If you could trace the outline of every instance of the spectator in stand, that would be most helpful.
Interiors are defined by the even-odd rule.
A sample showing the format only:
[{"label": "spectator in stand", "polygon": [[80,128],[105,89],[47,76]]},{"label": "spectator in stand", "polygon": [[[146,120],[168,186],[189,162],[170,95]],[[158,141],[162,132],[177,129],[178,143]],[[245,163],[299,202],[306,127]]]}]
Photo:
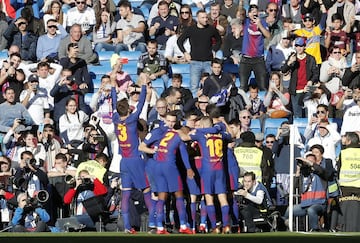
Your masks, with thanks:
[{"label": "spectator in stand", "polygon": [[165,89],[163,93],[162,92],[161,97],[165,98],[169,94],[171,87],[173,87],[178,88],[182,96],[181,101],[182,99],[181,103],[184,105],[185,104],[193,98],[190,90],[181,86],[182,84],[182,80],[183,78],[181,74],[173,74],[173,75],[170,88]]},{"label": "spectator in stand", "polygon": [[236,18],[236,13],[239,6],[232,0],[224,0],[224,2],[221,6],[220,14],[226,17],[229,22],[232,19]]},{"label": "spectator in stand", "polygon": [[78,0],[74,3],[76,3],[75,7],[72,8],[67,11],[67,24],[66,22],[67,31],[71,31],[72,26],[75,24],[79,25],[81,30],[82,35],[91,40],[92,38],[93,27],[95,26],[96,22],[95,12],[94,12],[93,8],[92,8],[88,6],[87,5],[85,0]]},{"label": "spectator in stand", "polygon": [[66,103],[66,108],[65,106],[66,112],[62,115],[59,120],[59,132],[61,136],[63,141],[66,145],[71,143],[70,142],[74,140],[82,141],[84,137],[83,128],[84,123],[86,123],[89,119],[88,115],[81,110],[77,110],[78,104],[77,106],[77,101],[73,98],[69,98]]},{"label": "spectator in stand", "polygon": [[[309,122],[306,127],[303,135],[307,141],[312,137],[320,123],[321,120],[327,119],[328,121],[329,117],[329,109],[327,105],[323,104],[319,104],[317,107],[316,112],[316,116],[314,111],[313,115],[309,118]],[[333,130],[337,130],[337,123],[331,123],[332,127],[333,125]]]},{"label": "spectator in stand", "polygon": [[133,13],[132,10],[131,4],[128,0],[123,0],[119,2],[119,11],[121,18],[116,25],[117,34],[117,38],[113,38],[113,42],[116,46],[115,52],[118,53],[121,51],[129,51],[134,50],[139,51],[143,53],[146,52],[146,47],[144,34],[145,28],[146,30],[145,20],[143,16]]},{"label": "spectator in stand", "polygon": [[292,22],[296,24],[301,24],[302,22],[301,3],[301,1],[299,0],[291,0],[287,3],[282,5],[282,10],[281,12],[282,18],[291,18]]},{"label": "spectator in stand", "polygon": [[337,0],[328,10],[326,24],[327,26],[331,26],[331,24],[333,21],[332,16],[333,18],[333,14],[338,13],[336,14],[340,15],[343,22],[341,25],[341,29],[347,32],[349,32],[350,27],[351,23],[350,23],[352,18],[354,17],[356,13],[354,3],[350,1],[346,0]]},{"label": "spectator in stand", "polygon": [[[170,64],[171,63],[177,64],[186,63],[190,63],[186,61],[184,55],[179,48],[177,44],[178,37],[183,33],[179,32],[184,30],[179,28],[178,28],[176,32],[176,35],[171,36],[167,41],[166,44],[164,55]],[[190,52],[191,48],[190,44],[188,40],[187,39],[184,45],[185,45],[185,50],[188,52]]]},{"label": "spectator in stand", "polygon": [[[79,57],[79,47],[77,43],[70,43],[68,46],[68,56],[60,59],[60,63],[63,67],[63,69],[67,69],[71,70],[72,74],[72,79],[71,77],[72,82],[70,82],[71,87],[76,93],[75,98],[77,99],[78,105],[82,105],[84,102],[84,98],[85,94],[91,90],[92,86],[92,81],[89,73],[87,67],[86,61]],[[88,105],[81,107],[86,113],[90,113]]]},{"label": "spectator in stand", "polygon": [[93,7],[95,14],[95,16],[98,16],[101,12],[101,11],[105,10],[113,16],[115,16],[114,15],[116,11],[116,7],[114,1],[106,0],[96,0],[98,1],[93,1]]},{"label": "spectator in stand", "polygon": [[266,22],[258,16],[259,13],[257,5],[249,5],[248,18],[245,19],[244,28],[243,44],[242,49],[242,58],[239,65],[240,85],[240,89],[243,89],[246,93],[248,90],[248,82],[251,72],[254,71],[257,85],[261,91],[266,89],[267,85],[266,80],[267,76],[266,71],[265,61],[263,56],[264,54],[264,39],[270,37],[270,33]]},{"label": "spectator in stand", "polygon": [[[216,2],[210,4],[210,11],[208,15],[208,24],[213,26],[219,33],[222,39],[223,39],[226,33],[228,25],[228,21],[226,16],[220,14],[220,3]],[[214,41],[213,44],[215,44],[214,42],[217,40],[212,40]]]},{"label": "spectator in stand", "polygon": [[258,94],[259,94],[259,91],[257,86],[255,85],[250,85],[249,88],[249,98],[251,103],[251,107],[248,109],[252,117],[252,119],[258,119],[262,120],[263,119],[266,112],[266,108],[264,104],[263,100],[261,100]]},{"label": "spectator in stand", "polygon": [[[127,88],[131,85],[133,84],[133,82],[130,76],[127,72],[123,70],[123,65],[126,64],[127,60],[122,58],[117,54],[113,54],[111,58],[110,63],[112,70],[113,73],[117,75],[116,76],[117,90],[123,93],[127,92]],[[109,72],[108,75],[111,75],[111,72]]]},{"label": "spectator in stand", "polygon": [[359,120],[360,116],[360,93],[358,92],[353,94],[353,98],[356,105],[352,106],[351,108],[347,109],[343,117],[343,121],[341,129],[341,135],[345,135],[347,131],[348,132],[359,132],[360,130]]},{"label": "spectator in stand", "polygon": [[196,25],[196,21],[193,19],[193,15],[192,10],[190,6],[186,4],[183,4],[180,9],[179,21],[179,25],[177,29],[182,33],[184,30],[185,29],[190,26]]},{"label": "spectator in stand", "polygon": [[320,104],[324,104],[325,106],[329,106],[329,103],[331,95],[330,91],[322,84],[318,84],[314,86],[313,86],[312,90],[308,90],[305,94],[303,99],[304,107],[306,107],[307,113],[306,117],[307,117],[309,121],[310,121],[312,117],[316,114],[318,105]]},{"label": "spectator in stand", "polygon": [[323,146],[324,150],[323,156],[328,159],[331,159],[333,163],[333,167],[336,168],[336,159],[338,155],[336,153],[336,149],[337,145],[341,142],[341,137],[337,130],[331,125],[327,119],[321,119],[319,124],[317,127],[317,129],[313,135],[313,137],[309,139],[306,145],[309,147],[311,147],[316,144],[319,144]]},{"label": "spectator in stand", "polygon": [[27,20],[28,24],[27,29],[28,31],[33,33],[36,37],[38,37],[44,34],[45,34],[45,29],[43,20],[38,18],[40,16],[35,16],[31,8],[23,8],[21,12],[21,17],[25,18]]},{"label": "spectator in stand", "polygon": [[84,36],[83,35],[81,31],[81,25],[77,24],[75,24],[71,26],[70,31],[70,35],[66,37],[61,40],[58,52],[59,59],[60,59],[67,56],[67,51],[68,46],[70,43],[77,44],[78,48],[78,57],[85,60],[87,64],[95,64],[99,62],[98,60],[98,56],[92,49],[92,45],[90,41]]},{"label": "spectator in stand", "polygon": [[268,147],[271,151],[273,147],[273,145],[276,139],[274,134],[267,134],[265,138],[265,146]]},{"label": "spectator in stand", "polygon": [[148,120],[147,119],[148,126],[150,129],[151,130],[163,125],[164,125],[165,116],[168,111],[169,111],[167,102],[165,98],[160,98],[156,101],[156,105],[149,111]]},{"label": "spectator in stand", "polygon": [[350,67],[346,68],[345,72],[343,76],[342,81],[343,86],[346,86],[350,88],[350,89],[354,89],[356,87],[360,87],[360,51],[359,51],[354,54],[355,56],[355,63],[353,63]]},{"label": "spectator in stand", "polygon": [[4,93],[4,97],[6,101],[0,104],[0,114],[2,114],[0,117],[0,132],[7,133],[12,127],[16,120],[18,120],[17,122],[21,123],[21,126],[19,126],[17,131],[28,129],[30,129],[33,124],[33,121],[29,113],[25,107],[20,103],[15,101],[15,92],[13,87],[7,87]]},{"label": "spectator in stand", "polygon": [[[197,13],[197,24],[193,26],[188,27],[178,39],[177,43],[180,49],[184,54],[186,62],[190,62],[190,67],[191,79],[190,88],[193,95],[195,95],[198,89],[201,76],[203,72],[211,73],[211,61],[213,58],[213,51],[215,52],[219,50],[221,45],[221,37],[216,29],[212,26],[207,23],[208,17],[204,10],[199,10]],[[189,39],[190,45],[192,46],[190,54],[185,49],[184,44],[186,39]],[[213,45],[213,39],[217,40]]]},{"label": "spectator in stand", "polygon": [[169,3],[164,0],[163,0],[158,3],[159,14],[160,15],[153,18],[149,27],[149,36],[150,36],[157,40],[157,41],[159,45],[159,49],[165,49],[165,46],[166,42],[170,36],[175,35],[177,29],[179,24],[179,20],[177,17],[170,15],[169,4]]},{"label": "spectator in stand", "polygon": [[276,118],[289,117],[291,116],[291,112],[288,108],[288,105],[290,101],[290,95],[287,90],[283,87],[282,80],[282,75],[278,72],[271,72],[270,77],[269,88],[264,100],[264,106],[267,107],[267,115],[272,118]]},{"label": "spectator in stand", "polygon": [[20,101],[22,105],[27,108],[34,122],[34,126],[35,125],[45,124],[45,121],[51,120],[50,115],[50,107],[48,101],[47,91],[44,89],[39,87],[39,77],[35,74],[30,75],[26,84],[27,88],[22,91],[20,95]]},{"label": "spectator in stand", "polygon": [[46,152],[43,144],[38,142],[37,138],[34,135],[34,134],[28,131],[24,134],[22,134],[24,140],[24,144],[21,145],[17,152],[19,157],[18,156],[18,161],[21,161],[21,156],[22,152],[26,151],[30,151],[33,155],[33,157],[36,161],[36,163],[32,166],[37,166],[43,170],[46,171],[44,167],[44,165],[46,157]]},{"label": "spectator in stand", "polygon": [[67,18],[67,14],[62,11],[62,4],[61,2],[57,0],[53,0],[50,4],[45,12],[43,17],[43,21],[45,25],[45,31],[47,31],[48,30],[47,25],[48,20],[51,19],[55,20],[55,22],[59,23],[65,30],[66,26]]},{"label": "spectator in stand", "polygon": [[343,56],[347,56],[350,52],[350,39],[347,35],[347,32],[341,29],[343,25],[343,19],[340,14],[336,13],[331,16],[331,24],[326,28],[325,37],[325,46],[328,50],[331,47],[339,47]]},{"label": "spectator in stand", "polygon": [[325,28],[325,23],[327,15],[325,6],[324,5],[321,0],[319,0],[320,8],[322,13],[320,23],[317,25],[315,25],[315,21],[314,16],[309,13],[307,13],[304,17],[303,22],[304,28],[298,29],[293,32],[296,36],[306,38],[306,53],[313,56],[316,60],[316,64],[320,64],[322,63],[322,59],[320,47],[320,37],[322,32]]},{"label": "spectator in stand", "polygon": [[115,30],[116,24],[113,19],[112,15],[107,11],[105,10],[101,10],[101,12],[96,17],[96,23],[93,30],[93,42],[95,45],[94,51],[99,52],[103,50],[108,51],[113,51],[118,52],[113,44],[112,38]]},{"label": "spectator in stand", "polygon": [[294,118],[304,117],[303,110],[303,106],[302,101],[306,91],[310,88],[307,88],[318,82],[319,76],[319,69],[317,65],[314,57],[305,53],[305,40],[300,37],[296,38],[294,43],[295,45],[296,53],[291,54],[284,64],[281,68],[281,72],[285,75],[290,75],[289,93],[291,94],[292,110]]},{"label": "spectator in stand", "polygon": [[242,44],[243,38],[243,26],[241,20],[237,18],[231,20],[230,25],[231,29],[231,33],[229,33],[225,36],[224,40],[223,51],[223,55],[225,60],[224,63],[224,69],[226,72],[239,74],[238,73],[239,66],[238,68],[238,66],[240,62],[240,58],[243,42]]},{"label": "spectator in stand", "polygon": [[295,50],[291,45],[291,38],[290,34],[288,30],[283,30],[281,33],[281,39],[278,44],[270,46],[266,56],[266,68],[269,73],[273,71],[280,71],[282,66],[288,58],[290,54],[295,52]]},{"label": "spectator in stand", "polygon": [[38,141],[43,144],[46,152],[46,157],[44,167],[46,171],[50,171],[56,164],[56,155],[61,152],[60,151],[61,147],[60,141],[61,142],[60,138],[55,135],[55,126],[50,124],[45,124],[42,132],[40,131],[39,130],[38,137]]},{"label": "spectator in stand", "polygon": [[45,89],[46,90],[46,94],[48,98],[48,102],[50,106],[50,110],[52,111],[54,107],[54,98],[50,95],[51,89],[55,86],[56,82],[59,78],[62,70],[62,66],[58,64],[54,63],[49,63],[45,61],[41,62],[27,65],[24,69],[24,71],[27,77],[28,77],[32,74],[33,74],[30,70],[34,68],[38,69],[37,70],[36,74],[38,75],[39,84],[39,88]]},{"label": "spectator in stand", "polygon": [[68,35],[68,34],[61,24],[60,24],[54,19],[49,19],[47,22],[47,33],[43,35],[38,38],[37,43],[36,52],[37,60],[44,61],[48,59],[52,59],[52,61],[58,61],[58,50],[60,45],[60,41]]},{"label": "spectator in stand", "polygon": [[248,131],[252,130],[251,129],[250,127],[251,121],[251,117],[252,119],[250,112],[247,110],[243,110],[239,112],[239,118],[241,125],[241,133]]},{"label": "spectator in stand", "polygon": [[139,58],[137,66],[137,74],[140,75],[140,73],[144,73],[148,74],[151,80],[156,80],[154,79],[160,78],[162,79],[164,83],[164,87],[167,87],[168,81],[169,80],[168,73],[168,64],[164,56],[158,52],[158,44],[156,40],[149,40],[147,43],[147,52],[141,55]]},{"label": "spectator in stand", "polygon": [[21,17],[9,24],[9,28],[4,32],[4,36],[7,40],[10,46],[11,45],[15,45],[19,46],[20,50],[20,53],[22,60],[30,62],[35,62],[36,60],[36,46],[38,37],[31,32],[27,31],[28,22],[25,18]]},{"label": "spectator in stand", "polygon": [[19,53],[12,53],[9,58],[9,61],[5,60],[3,63],[3,66],[1,70],[0,81],[2,95],[0,95],[0,103],[4,102],[5,99],[4,94],[7,87],[12,87],[15,92],[15,101],[19,101],[19,97],[21,92],[23,89],[23,81],[25,80],[25,76],[24,72],[20,67],[21,61],[21,57]]},{"label": "spectator in stand", "polygon": [[[147,22],[147,26],[151,26],[152,20],[156,17],[160,15],[159,12],[159,3],[163,0],[155,0],[156,3],[152,4]],[[179,14],[181,6],[179,3],[175,2],[172,0],[164,0],[168,3],[169,7],[169,14],[175,17],[179,17]],[[186,4],[185,2],[182,3]]]},{"label": "spectator in stand", "polygon": [[283,24],[281,20],[279,18],[280,14],[278,14],[278,6],[276,2],[269,2],[267,5],[266,9],[266,13],[267,15],[265,18],[266,24],[267,22],[268,29],[270,33],[270,37],[265,39],[265,49],[269,49],[269,45],[268,45],[272,38],[283,31]]},{"label": "spectator in stand", "polygon": [[4,12],[1,12],[0,15],[0,52],[8,47],[8,43],[6,39],[3,35],[5,31],[6,31],[8,27],[8,23]]}]

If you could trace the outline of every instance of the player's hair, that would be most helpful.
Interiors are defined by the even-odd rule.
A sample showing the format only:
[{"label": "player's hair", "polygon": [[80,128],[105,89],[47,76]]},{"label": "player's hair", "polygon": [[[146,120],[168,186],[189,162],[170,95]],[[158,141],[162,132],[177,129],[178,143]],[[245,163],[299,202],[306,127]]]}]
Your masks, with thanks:
[{"label": "player's hair", "polygon": [[116,106],[117,112],[118,112],[120,116],[124,116],[128,115],[130,106],[129,105],[128,100],[125,98],[124,98],[119,101],[118,101]]}]

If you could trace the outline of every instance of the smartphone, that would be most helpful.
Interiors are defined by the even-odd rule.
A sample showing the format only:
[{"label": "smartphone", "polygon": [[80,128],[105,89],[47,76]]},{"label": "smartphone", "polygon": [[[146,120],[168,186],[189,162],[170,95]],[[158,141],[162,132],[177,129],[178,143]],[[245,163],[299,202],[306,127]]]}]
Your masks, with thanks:
[{"label": "smartphone", "polygon": [[316,118],[317,118],[317,113],[316,112],[311,115]]},{"label": "smartphone", "polygon": [[43,133],[44,128],[44,124],[42,123],[40,123],[38,127],[38,131],[41,133]]}]

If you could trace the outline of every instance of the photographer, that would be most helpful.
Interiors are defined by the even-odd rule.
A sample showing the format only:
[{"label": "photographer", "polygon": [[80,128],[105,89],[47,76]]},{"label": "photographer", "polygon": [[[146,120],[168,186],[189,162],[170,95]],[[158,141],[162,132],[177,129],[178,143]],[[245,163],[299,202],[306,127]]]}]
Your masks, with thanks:
[{"label": "photographer", "polygon": [[44,166],[47,171],[50,171],[55,165],[56,155],[60,152],[61,148],[61,144],[60,143],[61,139],[55,135],[55,128],[53,125],[49,124],[45,124],[43,127],[42,132],[39,126],[38,133],[38,141],[44,145],[44,148],[46,153],[46,157]]},{"label": "photographer", "polygon": [[16,185],[18,191],[23,192],[27,191],[27,192],[30,197],[34,197],[38,191],[46,189],[49,182],[48,179],[47,174],[36,165],[36,161],[33,154],[29,151],[23,151],[20,156],[19,168],[16,169],[14,177],[14,181],[23,183]]},{"label": "photographer", "polygon": [[95,223],[89,215],[86,210],[82,202],[90,198],[97,196],[105,195],[107,192],[106,186],[101,183],[99,179],[98,179],[93,176],[91,176],[87,170],[81,170],[78,174],[75,187],[68,190],[64,197],[64,204],[71,204],[74,199],[75,201],[76,214],[75,216],[80,224],[84,224],[89,228],[95,228]]},{"label": "photographer", "polygon": [[263,184],[257,181],[253,172],[245,172],[243,179],[243,188],[238,190],[235,194],[240,196],[240,212],[242,217],[245,221],[245,224],[247,228],[246,232],[251,233],[259,232],[259,230],[255,225],[253,219],[260,216],[260,210],[267,209],[272,206],[271,199],[267,190]]},{"label": "photographer", "polygon": [[92,115],[90,119],[90,123],[96,126],[96,128],[92,127],[85,141],[82,145],[82,149],[86,154],[87,152],[87,157],[90,159],[95,159],[96,155],[103,152],[107,153],[108,151],[108,140],[106,134],[103,129],[99,126],[99,119],[96,115]]},{"label": "photographer", "polygon": [[13,232],[48,232],[49,230],[46,224],[50,219],[49,215],[45,210],[40,207],[37,201],[29,198],[26,193],[20,193],[17,198],[18,206],[15,211],[13,218],[12,217]]},{"label": "photographer", "polygon": [[[296,175],[300,177],[301,185],[301,203],[294,206],[293,217],[309,215],[309,223],[310,231],[320,231],[318,221],[318,217],[326,212],[327,204],[327,186],[329,180],[333,179],[335,171],[331,161],[323,157],[324,151],[323,145],[315,144],[310,149],[311,152],[307,154],[305,158],[297,157],[298,167]],[[289,210],[288,208],[284,216],[285,224],[288,224]]]}]

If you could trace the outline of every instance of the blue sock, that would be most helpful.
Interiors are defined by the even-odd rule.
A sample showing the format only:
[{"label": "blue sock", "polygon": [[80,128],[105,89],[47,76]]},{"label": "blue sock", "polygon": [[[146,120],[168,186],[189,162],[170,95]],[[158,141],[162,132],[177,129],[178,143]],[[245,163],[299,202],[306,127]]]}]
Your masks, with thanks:
[{"label": "blue sock", "polygon": [[156,209],[157,203],[159,201],[151,199],[151,203],[152,205],[150,210],[149,208],[149,227],[156,227],[156,213],[157,207]]},{"label": "blue sock", "polygon": [[191,214],[192,223],[192,227],[194,230],[196,223],[196,202],[191,202],[190,206]]},{"label": "blue sock", "polygon": [[221,207],[222,216],[222,220],[223,226],[228,226],[229,224],[229,206],[227,205]]},{"label": "blue sock", "polygon": [[239,223],[239,208],[237,202],[237,201],[234,197],[233,199],[233,203],[232,208],[233,218],[234,216],[233,221],[233,225],[238,225]]},{"label": "blue sock", "polygon": [[207,205],[207,212],[211,225],[211,227],[212,229],[216,228],[216,214],[214,205]]},{"label": "blue sock", "polygon": [[204,199],[203,198],[200,202],[201,209],[200,210],[200,224],[206,224],[207,216],[207,207]]},{"label": "blue sock", "polygon": [[180,198],[176,198],[176,207],[178,212],[180,223],[180,225],[185,225],[186,223],[186,212],[185,208],[184,199],[183,197],[178,197]]},{"label": "blue sock", "polygon": [[122,192],[121,210],[122,218],[123,218],[124,228],[126,229],[131,229],[131,227],[129,217],[129,204],[131,191],[129,190],[125,190],[123,191]]},{"label": "blue sock", "polygon": [[165,201],[159,199],[156,205],[156,217],[157,227],[163,227],[164,213],[164,207]]}]

